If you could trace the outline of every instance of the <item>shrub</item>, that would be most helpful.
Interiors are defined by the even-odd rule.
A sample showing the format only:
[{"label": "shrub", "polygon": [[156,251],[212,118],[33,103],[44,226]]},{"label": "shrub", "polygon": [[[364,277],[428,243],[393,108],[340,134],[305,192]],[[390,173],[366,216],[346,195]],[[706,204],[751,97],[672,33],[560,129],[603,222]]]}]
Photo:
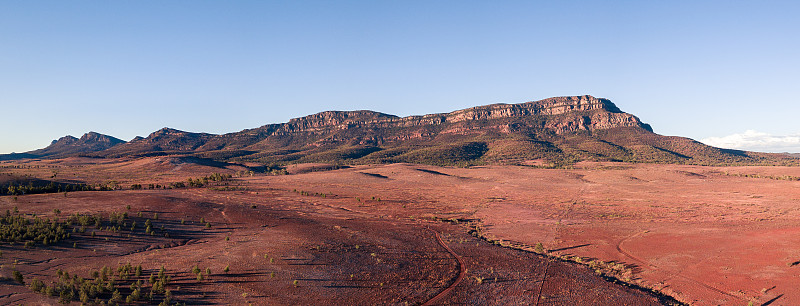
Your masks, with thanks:
[{"label": "shrub", "polygon": [[12,278],[18,283],[24,285],[24,278],[22,274],[18,271],[14,270],[12,273]]},{"label": "shrub", "polygon": [[41,292],[44,290],[45,286],[45,284],[40,280],[36,278],[34,278],[31,282],[29,286],[30,289],[35,292]]},{"label": "shrub", "polygon": [[112,294],[112,296],[109,300],[109,304],[114,303],[119,303],[123,301],[123,299],[121,293],[120,294],[119,290],[114,290]]},{"label": "shrub", "polygon": [[539,253],[541,253],[540,254],[545,252],[545,250],[541,242],[537,242],[535,246],[534,247],[534,252]]},{"label": "shrub", "polygon": [[59,303],[64,304],[69,304],[71,300],[72,300],[74,296],[74,291],[70,288],[68,289],[62,289],[59,295]]}]

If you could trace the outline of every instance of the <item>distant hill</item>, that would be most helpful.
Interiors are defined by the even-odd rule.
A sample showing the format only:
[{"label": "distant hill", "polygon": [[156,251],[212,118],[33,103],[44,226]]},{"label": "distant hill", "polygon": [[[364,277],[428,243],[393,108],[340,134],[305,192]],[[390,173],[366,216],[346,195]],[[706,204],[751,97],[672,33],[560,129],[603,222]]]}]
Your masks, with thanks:
[{"label": "distant hill", "polygon": [[[282,164],[306,162],[349,163],[380,163],[405,162],[444,165],[466,165],[521,162],[532,159],[555,166],[566,165],[581,160],[703,164],[796,164],[798,159],[787,155],[750,152],[714,148],[687,138],[656,135],[650,126],[640,121],[636,116],[623,112],[609,100],[590,96],[569,96],[515,104],[495,104],[454,111],[449,113],[402,117],[370,111],[329,111],[294,119],[282,124],[271,124],[238,132],[220,135],[187,132],[166,128],[157,131],[144,138],[139,137],[127,143],[118,142],[105,148],[96,146],[80,151],[75,140],[63,140],[64,144],[56,146],[63,138],[47,148],[26,153],[47,157],[63,157],[71,154],[98,157],[145,156],[154,155],[188,155],[222,161],[255,162],[267,164]],[[76,149],[57,151],[59,147]],[[59,153],[42,154],[38,151]]]},{"label": "distant hill", "polygon": [[78,138],[68,135],[57,140],[53,140],[50,145],[44,148],[28,152],[16,154],[8,154],[0,156],[0,160],[10,159],[31,158],[59,158],[85,154],[105,150],[126,142],[114,137],[94,132],[89,132]]},{"label": "distant hill", "polygon": [[120,145],[91,155],[110,157],[116,157],[136,155],[162,155],[169,152],[178,153],[183,153],[199,151],[203,151],[200,147],[214,138],[220,136],[206,133],[191,133],[165,127],[152,133],[146,138],[137,137],[129,142]]}]

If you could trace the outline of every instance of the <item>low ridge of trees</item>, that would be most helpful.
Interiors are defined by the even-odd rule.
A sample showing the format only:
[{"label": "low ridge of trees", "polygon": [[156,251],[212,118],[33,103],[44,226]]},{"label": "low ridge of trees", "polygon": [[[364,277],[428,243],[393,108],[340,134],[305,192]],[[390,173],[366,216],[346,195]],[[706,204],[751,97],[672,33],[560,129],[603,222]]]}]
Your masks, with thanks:
[{"label": "low ridge of trees", "polygon": [[6,185],[0,185],[0,195],[19,195],[30,194],[55,193],[77,191],[85,191],[96,190],[93,186],[82,184],[60,184],[52,182],[46,185],[34,185],[32,181],[27,184],[13,183]]}]

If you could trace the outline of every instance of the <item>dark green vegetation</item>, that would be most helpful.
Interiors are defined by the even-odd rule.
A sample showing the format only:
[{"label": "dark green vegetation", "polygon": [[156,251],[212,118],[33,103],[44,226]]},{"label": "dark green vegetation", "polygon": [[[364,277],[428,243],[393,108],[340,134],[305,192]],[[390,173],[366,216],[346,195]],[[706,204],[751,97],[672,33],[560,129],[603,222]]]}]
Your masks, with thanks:
[{"label": "dark green vegetation", "polygon": [[[130,234],[158,235],[169,237],[169,233],[163,224],[159,229],[152,220],[158,220],[158,213],[153,214],[152,219],[146,218],[139,212],[136,217],[129,216],[127,212],[119,213],[111,213],[106,216],[89,214],[74,214],[67,216],[62,219],[57,217],[52,218],[21,214],[15,207],[14,211],[7,210],[4,216],[0,218],[0,241],[12,244],[20,243],[27,247],[54,245],[71,238],[75,238],[74,234],[95,236],[97,231],[104,231],[112,233],[126,232]],[[54,209],[55,214],[60,214],[60,210]],[[77,242],[71,246],[77,248]],[[210,227],[210,223],[206,223],[206,227]]]},{"label": "dark green vegetation", "polygon": [[27,247],[32,247],[38,244],[47,245],[52,244],[56,244],[70,237],[70,227],[71,221],[60,221],[47,218],[34,217],[30,218],[23,215],[18,214],[15,207],[15,214],[8,210],[0,220],[0,241],[14,243],[23,243]]},{"label": "dark green vegetation", "polygon": [[[270,166],[252,167],[254,171],[284,174],[282,166],[289,164],[317,162],[337,165],[404,162],[448,166],[465,166],[487,164],[515,164],[537,159],[539,167],[566,167],[578,161],[610,161],[712,165],[798,165],[800,159],[788,155],[748,152],[715,148],[687,138],[663,136],[652,132],[652,128],[634,116],[623,112],[608,100],[587,96],[553,98],[520,104],[494,104],[441,114],[401,117],[370,111],[329,111],[291,120],[287,123],[266,125],[258,128],[220,135],[187,132],[166,128],[156,131],[145,138],[139,137],[126,143],[118,143],[108,146],[96,143],[103,137],[95,135],[81,142],[69,139],[55,142],[47,148],[14,156],[4,155],[0,159],[24,158],[32,154],[39,157],[63,157],[65,153],[50,154],[46,152],[76,152],[70,156],[111,157],[126,157],[172,155],[189,159],[197,163],[220,166],[236,163],[241,165],[252,163]],[[79,151],[74,147],[82,142],[87,147]]]},{"label": "dark green vegetation", "polygon": [[[144,270],[141,265],[133,266],[129,263],[114,269],[107,267],[90,272],[85,278],[61,270],[57,270],[57,280],[48,284],[41,280],[33,278],[27,286],[33,291],[54,298],[58,298],[59,303],[67,304],[74,300],[86,305],[90,304],[97,305],[108,304],[108,305],[140,303],[153,303],[160,302],[159,305],[181,305],[181,303],[173,300],[173,289],[169,289],[172,278],[163,266],[159,270],[154,269]],[[145,275],[149,272],[149,278]]]},{"label": "dark green vegetation", "polygon": [[97,186],[97,187],[84,184],[78,184],[58,183],[51,181],[47,181],[31,179],[26,179],[20,180],[16,179],[4,184],[0,183],[0,195],[16,195],[29,194],[52,193],[78,191],[84,191],[106,189],[103,187]]},{"label": "dark green vegetation", "polygon": [[[126,188],[115,181],[111,181],[103,184],[80,184],[58,183],[51,181],[44,181],[31,178],[24,180],[15,179],[9,183],[5,184],[0,184],[0,196],[5,195],[20,195],[31,194],[71,192],[76,191],[100,191],[121,190]],[[184,182],[174,182],[167,184],[134,184],[130,186],[130,190],[155,189],[168,189],[192,187],[200,187],[219,188],[211,186],[217,186],[231,178],[232,174],[226,174],[214,173],[205,177],[193,178],[189,178]]]},{"label": "dark green vegetation", "polygon": [[[84,214],[76,213],[59,218],[61,210],[53,209],[54,217],[21,214],[16,207],[12,210],[8,210],[0,220],[0,241],[8,243],[11,248],[20,243],[25,248],[41,248],[57,246],[64,248],[79,249],[87,239],[129,239],[134,235],[170,237],[170,229],[164,225],[177,226],[170,222],[156,224],[159,219],[159,213],[153,213],[151,218],[146,218],[140,211],[135,218],[126,212],[121,213],[113,212],[106,214]],[[143,303],[165,305],[181,304],[174,301],[169,287],[172,276],[162,267],[158,269],[145,269],[127,264],[114,269],[106,267],[96,271],[89,272],[87,276],[81,277],[59,270],[56,281],[48,282],[35,278],[27,279],[20,271],[13,270],[11,276],[15,282],[29,287],[32,291],[58,299],[59,303],[78,301],[84,304],[109,305],[130,303],[139,304]],[[100,232],[106,232],[105,238],[95,237]],[[206,269],[206,278],[210,273],[210,269]],[[206,222],[205,226],[210,227],[210,223]]]},{"label": "dark green vegetation", "polygon": [[135,184],[131,185],[130,189],[135,190],[150,189],[148,190],[159,189],[169,189],[193,187],[199,188],[203,187],[216,188],[211,186],[218,186],[222,182],[228,181],[233,176],[229,174],[211,173],[213,174],[204,177],[194,178],[189,178],[184,182],[174,182],[162,185],[160,184],[148,184],[144,185],[140,184]]}]

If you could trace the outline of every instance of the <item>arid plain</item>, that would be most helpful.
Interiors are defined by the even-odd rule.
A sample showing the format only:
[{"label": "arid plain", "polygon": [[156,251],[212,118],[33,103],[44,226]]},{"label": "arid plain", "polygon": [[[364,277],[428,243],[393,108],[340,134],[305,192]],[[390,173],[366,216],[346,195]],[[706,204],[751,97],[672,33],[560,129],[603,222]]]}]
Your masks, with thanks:
[{"label": "arid plain", "polygon": [[[681,302],[699,305],[765,303],[789,305],[800,301],[800,291],[796,286],[800,259],[798,193],[800,169],[791,167],[718,167],[600,162],[581,162],[568,169],[545,169],[534,166],[481,166],[461,168],[408,164],[366,165],[339,167],[323,164],[289,165],[287,175],[248,173],[245,165],[221,163],[209,165],[181,158],[149,157],[122,159],[75,158],[2,162],[3,176],[95,184],[136,185],[167,185],[217,173],[231,174],[232,178],[191,188],[90,191],[0,197],[0,210],[18,209],[22,215],[63,219],[75,213],[100,215],[127,212],[126,222],[152,222],[155,234],[146,234],[141,226],[131,231],[92,227],[55,245],[26,247],[20,244],[2,246],[2,273],[10,278],[11,271],[21,271],[28,283],[34,278],[49,282],[58,280],[59,270],[84,277],[92,270],[130,264],[144,266],[143,279],[163,266],[171,279],[169,287],[173,303],[306,304],[337,301],[350,304],[459,304],[463,303],[578,304],[642,304],[677,303],[665,294]],[[7,280],[0,288],[0,303],[52,304],[58,301]],[[132,290],[119,289],[124,297]]]},{"label": "arid plain", "polygon": [[3,281],[0,291],[1,303],[173,304],[529,304],[554,305],[731,304],[791,305],[800,302],[800,290],[794,289],[800,263],[798,242],[800,161],[795,155],[741,151],[711,147],[688,138],[658,135],[650,126],[606,99],[589,96],[570,96],[513,104],[491,104],[439,114],[402,117],[371,111],[328,111],[242,131],[218,135],[165,128],[127,141],[90,131],[79,138],[66,135],[40,150],[0,156],[0,233]]}]

